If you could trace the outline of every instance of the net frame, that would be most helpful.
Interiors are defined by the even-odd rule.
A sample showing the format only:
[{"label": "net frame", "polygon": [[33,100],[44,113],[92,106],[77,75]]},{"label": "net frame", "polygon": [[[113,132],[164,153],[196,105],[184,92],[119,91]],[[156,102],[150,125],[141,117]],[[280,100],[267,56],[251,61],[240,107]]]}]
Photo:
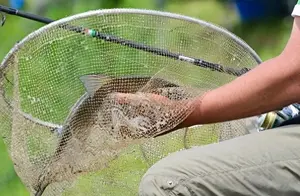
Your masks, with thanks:
[{"label": "net frame", "polygon": [[[152,10],[142,9],[135,9],[119,8],[115,8],[117,9],[94,10],[60,19],[44,26],[37,30],[31,33],[13,47],[4,58],[0,65],[0,74],[8,65],[9,60],[14,57],[14,54],[25,44],[32,39],[33,39],[49,29],[53,27],[61,25],[73,20],[86,18],[95,15],[123,14],[142,14],[160,16],[167,17],[167,18],[183,20],[201,25],[202,26],[206,26],[229,37],[246,50],[248,51],[257,62],[259,65],[262,61],[258,54],[244,41],[234,34],[222,27],[202,20],[182,15],[169,12]],[[28,119],[44,126],[51,127],[54,129],[58,129],[63,126],[50,122],[46,122],[36,118],[31,117],[29,114],[20,111],[21,114]],[[87,97],[87,93],[81,97],[81,99]],[[0,82],[3,78],[2,74],[0,76]]]}]

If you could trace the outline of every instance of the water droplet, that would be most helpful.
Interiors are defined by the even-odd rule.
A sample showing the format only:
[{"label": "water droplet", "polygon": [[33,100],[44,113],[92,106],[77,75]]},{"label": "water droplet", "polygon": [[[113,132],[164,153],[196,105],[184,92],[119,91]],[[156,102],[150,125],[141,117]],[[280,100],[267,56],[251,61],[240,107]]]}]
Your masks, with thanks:
[{"label": "water droplet", "polygon": [[31,104],[33,104],[37,102],[37,99],[34,97],[32,97],[31,100]]}]

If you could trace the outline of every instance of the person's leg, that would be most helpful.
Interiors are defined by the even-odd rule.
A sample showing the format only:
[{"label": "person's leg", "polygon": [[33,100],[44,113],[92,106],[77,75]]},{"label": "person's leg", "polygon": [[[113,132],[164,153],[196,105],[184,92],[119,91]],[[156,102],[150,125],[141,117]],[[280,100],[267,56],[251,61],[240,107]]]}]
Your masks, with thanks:
[{"label": "person's leg", "polygon": [[140,184],[139,196],[169,196],[173,195],[188,196],[270,196],[277,196],[281,195],[288,196],[300,195],[300,125],[295,125],[269,130],[240,137],[219,143],[190,149],[174,153],[161,160],[151,167],[144,176]]}]

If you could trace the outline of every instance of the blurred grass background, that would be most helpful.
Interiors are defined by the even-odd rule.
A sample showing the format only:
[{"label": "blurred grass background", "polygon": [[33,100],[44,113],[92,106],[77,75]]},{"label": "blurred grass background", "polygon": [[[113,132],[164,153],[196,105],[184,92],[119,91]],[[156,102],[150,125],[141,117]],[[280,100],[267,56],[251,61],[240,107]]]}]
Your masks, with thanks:
[{"label": "blurred grass background", "polygon": [[[233,5],[224,0],[142,0],[144,1],[130,0],[66,0],[62,1],[56,0],[27,0],[21,9],[49,17],[53,19],[59,19],[74,14],[90,10],[108,8],[140,8],[162,10],[186,15],[197,18],[223,26],[245,40],[259,55],[264,60],[269,59],[279,54],[284,47],[289,37],[292,25],[292,18],[290,15],[291,9],[287,12],[286,16],[277,17],[261,18],[259,20],[247,22],[241,20],[237,11]],[[7,16],[7,21],[4,27],[0,28],[0,58],[1,60],[14,45],[18,41],[25,37],[26,35],[44,25],[13,16]],[[0,140],[0,196],[21,196],[29,195],[23,185],[14,171],[13,166],[2,140]],[[8,0],[0,0],[0,4],[9,5]],[[295,4],[297,0],[293,0],[291,5]]]}]

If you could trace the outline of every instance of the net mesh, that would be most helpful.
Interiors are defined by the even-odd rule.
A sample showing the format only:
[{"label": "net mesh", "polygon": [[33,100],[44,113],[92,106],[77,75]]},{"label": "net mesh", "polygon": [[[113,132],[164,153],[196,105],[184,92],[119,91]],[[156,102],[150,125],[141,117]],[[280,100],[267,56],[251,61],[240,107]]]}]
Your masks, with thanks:
[{"label": "net mesh", "polygon": [[[201,145],[218,142],[249,133],[248,118],[229,122],[184,128],[165,135],[154,138],[155,135],[172,129],[182,122],[191,111],[191,107],[184,100],[193,98],[231,81],[237,77],[202,68],[189,63],[156,55],[117,44],[107,42],[60,28],[60,24],[68,24],[92,29],[153,47],[165,49],[188,56],[200,58],[207,61],[235,68],[252,68],[259,63],[259,59],[251,49],[237,37],[220,28],[205,22],[173,14],[142,10],[122,10],[93,11],[66,18],[46,26],[31,34],[11,50],[1,65],[0,90],[0,132],[7,146],[16,171],[32,195],[124,195],[137,195],[139,182],[146,170],[157,161],[173,152]],[[161,95],[179,103],[174,107],[164,102],[154,101],[140,93],[149,93]],[[120,102],[117,98],[117,92],[137,94],[136,100],[128,102]]]}]

